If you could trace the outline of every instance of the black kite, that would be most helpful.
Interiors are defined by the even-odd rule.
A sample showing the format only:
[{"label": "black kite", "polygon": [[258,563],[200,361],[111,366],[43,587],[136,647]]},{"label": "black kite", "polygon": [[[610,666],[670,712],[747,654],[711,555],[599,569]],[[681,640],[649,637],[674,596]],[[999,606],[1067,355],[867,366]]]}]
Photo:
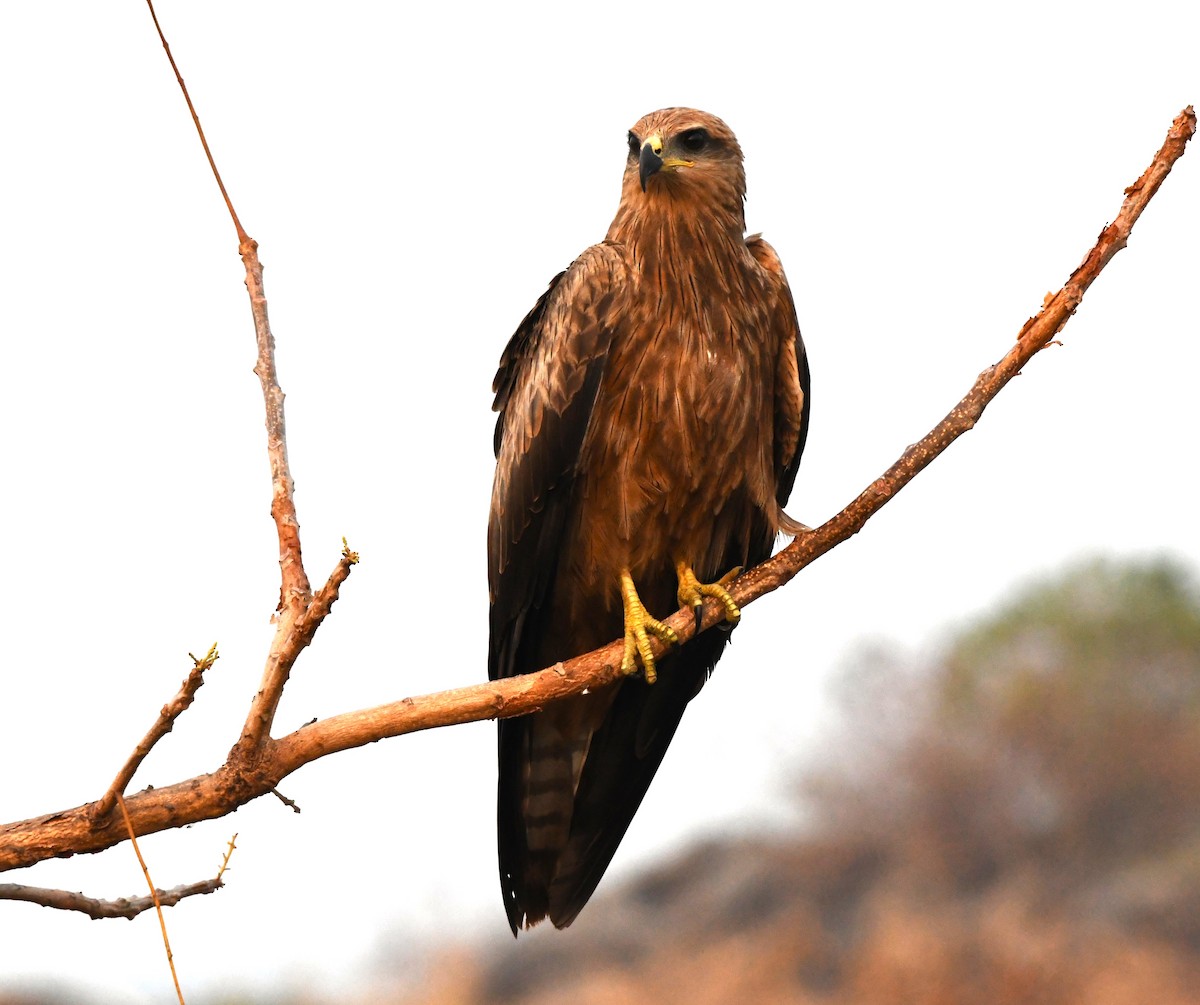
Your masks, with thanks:
[{"label": "black kite", "polygon": [[643,117],[631,130],[620,205],[604,242],[588,249],[552,282],[508,343],[496,377],[496,471],[489,526],[490,676],[494,679],[539,670],[625,635],[624,671],[644,675],[555,705],[537,714],[499,722],[498,842],[502,893],[513,934],[547,917],[559,928],[570,925],[595,889],[645,794],[689,702],[706,682],[728,639],[729,630],[705,632],[662,659],[658,674],[647,639],[677,642],[672,631],[653,618],[716,596],[734,623],[741,615],[718,578],[768,558],[778,531],[798,527],[784,513],[808,430],[809,372],[791,294],[775,251],[759,236],[744,237],[744,174],[740,146],[724,121],[700,111],[673,107]]}]

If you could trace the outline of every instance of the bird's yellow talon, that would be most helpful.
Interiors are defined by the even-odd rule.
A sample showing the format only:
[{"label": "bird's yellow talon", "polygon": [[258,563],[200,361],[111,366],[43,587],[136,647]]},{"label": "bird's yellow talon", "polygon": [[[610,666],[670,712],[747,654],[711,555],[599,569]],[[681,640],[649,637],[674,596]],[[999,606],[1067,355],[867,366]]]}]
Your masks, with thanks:
[{"label": "bird's yellow talon", "polygon": [[681,606],[690,606],[694,609],[698,631],[700,626],[703,597],[714,597],[725,607],[725,620],[735,625],[740,619],[741,611],[725,588],[741,571],[741,567],[736,567],[715,583],[706,584],[700,582],[687,562],[680,560],[676,564],[679,585],[677,594]]},{"label": "bird's yellow talon", "polygon": [[640,659],[647,684],[655,683],[657,676],[655,662],[650,642],[650,635],[655,636],[668,645],[678,644],[678,636],[669,626],[649,615],[641,601],[628,570],[623,570],[620,576],[625,628],[623,657],[621,665],[622,672],[627,675],[635,673]]}]

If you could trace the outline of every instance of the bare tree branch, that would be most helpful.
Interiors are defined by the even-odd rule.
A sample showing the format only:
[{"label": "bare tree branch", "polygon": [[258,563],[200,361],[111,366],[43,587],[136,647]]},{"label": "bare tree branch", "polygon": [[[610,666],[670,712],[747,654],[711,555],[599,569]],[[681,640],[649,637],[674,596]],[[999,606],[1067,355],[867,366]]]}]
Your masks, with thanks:
[{"label": "bare tree branch", "polygon": [[[96,920],[116,918],[131,919],[156,906],[154,897],[146,896],[105,900],[89,897],[77,892],[28,886],[19,884],[0,884],[0,900],[23,901],[55,909],[81,912]],[[224,886],[220,877],[178,886],[168,890],[155,890],[158,904],[164,907],[174,906],[187,897],[212,893]]]},{"label": "bare tree branch", "polygon": [[[134,830],[141,835],[222,816],[275,788],[281,779],[305,764],[329,754],[404,733],[477,720],[529,714],[559,699],[618,680],[622,645],[615,643],[539,672],[403,700],[310,723],[276,741],[268,735],[275,704],[258,695],[255,704],[263,717],[253,737],[244,737],[217,772],[129,796],[126,801]],[[786,583],[801,569],[862,529],[866,521],[961,434],[972,428],[987,405],[1014,375],[1060,332],[1103,267],[1127,242],[1131,229],[1196,130],[1196,114],[1190,106],[1176,118],[1161,149],[1138,181],[1128,188],[1120,211],[1064,286],[1022,327],[1014,347],[996,364],[984,370],[968,393],[929,434],[908,448],[895,463],[831,520],[796,540],[769,561],[737,578],[730,591],[741,607]],[[102,850],[124,839],[124,830],[110,818],[93,827],[85,806],[0,827],[0,870],[26,866],[50,857]],[[316,597],[284,625],[289,607],[284,604],[265,687],[282,690],[289,669],[331,606],[356,557],[347,547],[329,580]],[[696,632],[691,611],[679,611],[667,621],[684,642]],[[704,611],[703,628],[712,627],[724,614],[711,600]]]},{"label": "bare tree branch", "polygon": [[259,691],[253,700],[237,749],[240,757],[254,758],[267,738],[292,665],[301,648],[307,645],[320,622],[320,617],[313,621],[303,642],[298,644],[293,639],[305,614],[311,597],[311,587],[302,560],[299,524],[294,501],[294,485],[287,457],[283,391],[279,385],[275,361],[275,343],[269,324],[261,264],[258,258],[256,241],[246,235],[230,205],[230,211],[239,232],[239,249],[246,271],[246,284],[251,303],[258,352],[255,370],[262,386],[266,415],[267,443],[272,479],[271,513],[276,525],[280,550],[281,590],[275,637],[270,650]]},{"label": "bare tree branch", "polygon": [[[269,653],[260,688],[252,702],[243,732],[236,748],[239,758],[254,759],[268,734],[282,693],[298,651],[307,645],[329,606],[300,625],[311,601],[311,586],[303,565],[298,517],[294,501],[294,484],[287,456],[284,394],[278,382],[274,339],[269,322],[262,267],[258,257],[258,243],[244,230],[220,174],[196,110],[155,13],[151,0],[147,0],[150,14],[192,118],[207,159],[237,233],[239,252],[244,264],[257,344],[257,360],[254,370],[262,386],[266,416],[267,444],[272,483],[271,512],[278,532],[281,590],[275,638]],[[348,573],[349,562],[332,591],[336,600],[336,588]],[[303,640],[297,645],[296,632]]]}]

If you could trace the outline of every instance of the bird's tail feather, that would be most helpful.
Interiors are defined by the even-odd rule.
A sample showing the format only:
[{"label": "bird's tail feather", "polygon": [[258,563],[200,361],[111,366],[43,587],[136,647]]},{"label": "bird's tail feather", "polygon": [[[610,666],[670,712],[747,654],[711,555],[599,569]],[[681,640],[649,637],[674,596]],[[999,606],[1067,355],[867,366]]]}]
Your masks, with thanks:
[{"label": "bird's tail feather", "polygon": [[529,732],[529,747],[523,811],[528,855],[526,886],[529,891],[546,891],[552,881],[557,859],[569,835],[575,787],[574,763],[579,759],[573,746],[553,721],[531,720]]}]

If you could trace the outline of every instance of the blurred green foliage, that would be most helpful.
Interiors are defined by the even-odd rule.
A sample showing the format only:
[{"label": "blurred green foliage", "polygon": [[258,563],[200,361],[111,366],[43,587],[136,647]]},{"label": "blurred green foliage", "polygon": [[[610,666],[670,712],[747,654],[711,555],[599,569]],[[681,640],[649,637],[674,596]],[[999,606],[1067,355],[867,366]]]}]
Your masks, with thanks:
[{"label": "blurred green foliage", "polygon": [[1088,884],[1111,868],[1171,853],[1183,844],[1200,848],[1200,591],[1184,567],[1163,559],[1132,562],[1093,560],[1025,589],[990,617],[959,635],[915,684],[910,726],[860,778],[854,823],[905,847],[902,855],[963,888],[983,884],[1019,863],[1039,868],[1049,890],[1063,892]]}]

